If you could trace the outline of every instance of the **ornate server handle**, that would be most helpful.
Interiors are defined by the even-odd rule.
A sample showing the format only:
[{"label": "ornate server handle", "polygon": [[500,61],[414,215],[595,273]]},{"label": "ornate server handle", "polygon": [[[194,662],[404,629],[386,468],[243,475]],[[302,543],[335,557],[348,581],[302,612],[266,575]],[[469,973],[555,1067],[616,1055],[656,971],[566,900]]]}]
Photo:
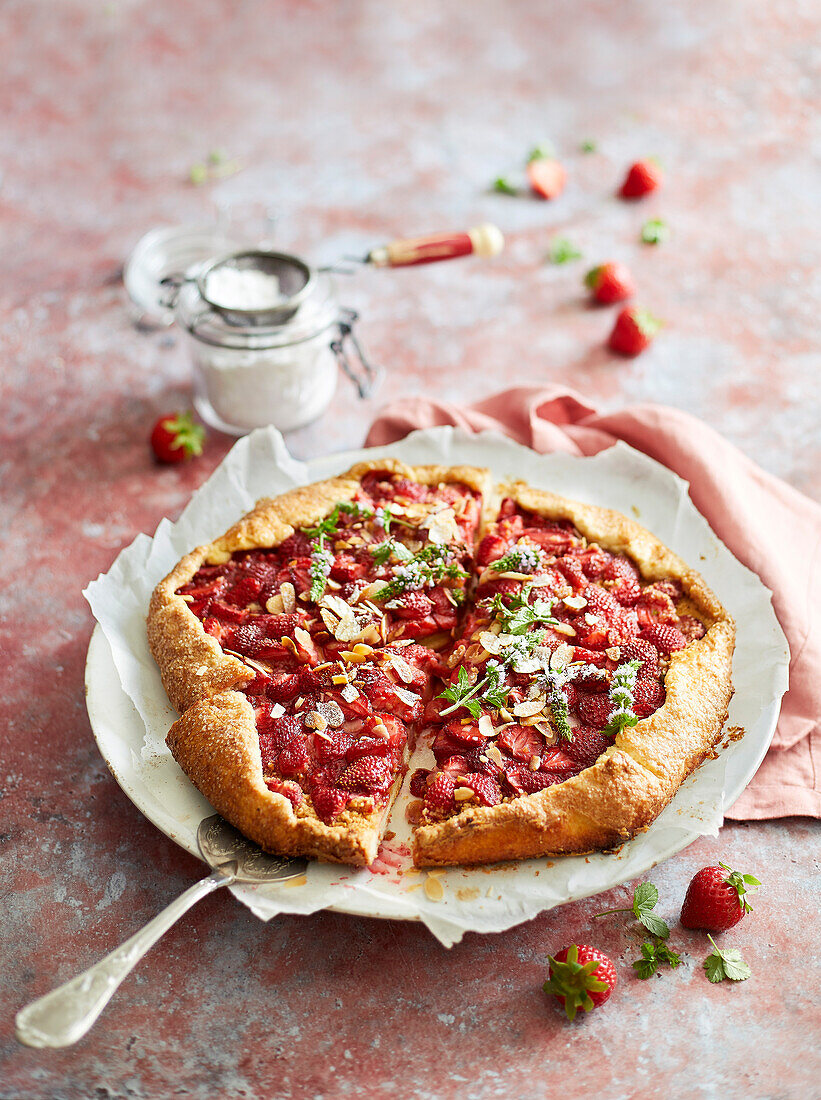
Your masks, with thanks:
[{"label": "ornate server handle", "polygon": [[72,1045],[88,1032],[123,980],[164,933],[195,903],[215,890],[234,881],[233,876],[215,872],[193,885],[121,946],[86,971],[25,1007],[16,1015],[16,1036],[21,1043],[33,1047],[61,1048]]}]

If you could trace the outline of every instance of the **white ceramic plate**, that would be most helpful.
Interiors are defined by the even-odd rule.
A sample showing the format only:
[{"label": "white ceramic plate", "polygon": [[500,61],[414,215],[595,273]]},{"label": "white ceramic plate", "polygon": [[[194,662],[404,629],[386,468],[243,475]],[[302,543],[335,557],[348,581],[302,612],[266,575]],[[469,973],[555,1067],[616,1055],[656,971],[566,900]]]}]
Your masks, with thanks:
[{"label": "white ceramic plate", "polygon": [[[739,634],[733,672],[736,689],[728,725],[742,726],[747,733],[691,775],[654,825],[615,854],[532,861],[496,869],[451,868],[439,880],[445,888],[442,900],[429,899],[409,867],[403,793],[389,823],[397,835],[376,871],[312,865],[303,889],[237,888],[236,895],[264,920],[282,911],[308,913],[324,907],[368,917],[423,920],[444,944],[455,943],[466,930],[499,931],[563,902],[596,893],[640,875],[685,847],[701,834],[715,833],[723,814],[750,781],[768,749],[787,684],[788,650],[765,587],[725,549],[691,503],[683,481],[623,444],[595,457],[541,456],[490,433],[472,437],[446,429],[432,429],[380,450],[410,461],[484,464],[500,478],[517,476],[565,494],[633,514],[703,574],[736,619]],[[161,741],[173,715],[144,642],[145,595],[173,564],[180,550],[221,532],[258,495],[261,482],[274,494],[297,480],[308,482],[341,471],[368,453],[360,451],[295,465],[275,432],[268,429],[241,440],[174,526],[163,524],[152,542],[141,535],[107,574],[88,588],[89,599],[104,628],[96,627],[87,653],[86,683],[89,717],[99,748],[117,781],[139,810],[169,837],[196,856],[196,825],[213,810],[174,763]],[[118,599],[125,575],[131,576],[132,607]],[[247,493],[231,492],[227,484],[243,485]]]}]

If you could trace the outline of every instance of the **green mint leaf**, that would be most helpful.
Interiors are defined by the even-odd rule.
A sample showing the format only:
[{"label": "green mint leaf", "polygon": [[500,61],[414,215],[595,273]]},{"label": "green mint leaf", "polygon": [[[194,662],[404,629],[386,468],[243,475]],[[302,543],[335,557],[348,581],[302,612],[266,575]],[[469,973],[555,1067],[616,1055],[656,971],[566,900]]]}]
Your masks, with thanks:
[{"label": "green mint leaf", "polygon": [[675,969],[681,964],[681,958],[680,954],[674,951],[665,943],[661,943],[656,946],[656,956],[660,962],[665,962],[670,968]]},{"label": "green mint leaf", "polygon": [[643,882],[638,885],[634,893],[633,904],[634,913],[638,917],[641,911],[653,909],[658,901],[658,891],[656,886],[650,882]]},{"label": "green mint leaf", "polygon": [[637,977],[642,980],[648,979],[656,973],[657,965],[655,959],[645,959],[633,961],[632,965],[636,972]]},{"label": "green mint leaf", "polygon": [[586,153],[593,153],[597,151],[597,147],[596,142],[589,140],[585,140],[581,142],[580,147],[581,152]]},{"label": "green mint leaf", "polygon": [[708,933],[708,937],[714,948],[714,952],[707,957],[703,964],[707,976],[710,981],[716,983],[726,978],[733,981],[743,981],[748,979],[752,972],[750,966],[743,960],[739,949],[733,948],[718,949],[712,937]]},{"label": "green mint leaf", "polygon": [[491,188],[496,192],[508,195],[514,195],[518,194],[518,189],[505,177],[500,176],[495,179]]},{"label": "green mint leaf", "polygon": [[668,926],[664,920],[651,912],[645,911],[638,914],[638,919],[649,932],[663,940],[665,940],[669,937],[670,931]]},{"label": "green mint leaf", "polygon": [[538,160],[551,159],[555,159],[555,147],[549,142],[534,146],[528,155],[527,160],[528,164]]},{"label": "green mint leaf", "polygon": [[711,954],[705,960],[703,966],[705,970],[708,980],[713,983],[720,983],[725,977],[722,959],[717,954]]},{"label": "green mint leaf", "polygon": [[552,263],[559,265],[576,260],[581,259],[583,254],[573,243],[566,238],[557,238],[552,242],[549,254],[549,258]]},{"label": "green mint leaf", "polygon": [[742,958],[739,949],[724,949],[721,953],[726,978],[733,981],[741,981],[746,980],[750,977],[752,972],[750,967]]},{"label": "green mint leaf", "polygon": [[668,239],[670,235],[669,225],[661,219],[655,218],[647,221],[643,226],[641,232],[641,239],[644,243],[651,244],[657,244],[662,243]]}]

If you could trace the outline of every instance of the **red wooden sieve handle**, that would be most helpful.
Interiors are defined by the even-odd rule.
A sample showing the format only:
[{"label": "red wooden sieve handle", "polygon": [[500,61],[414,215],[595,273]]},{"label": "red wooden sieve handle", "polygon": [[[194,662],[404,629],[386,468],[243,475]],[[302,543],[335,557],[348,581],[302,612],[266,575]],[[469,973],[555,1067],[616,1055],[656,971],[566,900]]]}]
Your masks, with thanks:
[{"label": "red wooden sieve handle", "polygon": [[492,224],[484,224],[464,232],[435,234],[411,239],[399,239],[371,252],[367,259],[376,266],[389,267],[410,266],[441,261],[474,254],[483,257],[495,256],[503,249],[504,239],[499,229]]}]

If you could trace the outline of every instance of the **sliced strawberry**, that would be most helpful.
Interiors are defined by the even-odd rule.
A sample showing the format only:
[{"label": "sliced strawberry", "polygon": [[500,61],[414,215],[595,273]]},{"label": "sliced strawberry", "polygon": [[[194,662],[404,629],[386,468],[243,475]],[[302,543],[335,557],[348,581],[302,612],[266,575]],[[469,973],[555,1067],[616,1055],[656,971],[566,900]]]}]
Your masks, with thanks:
[{"label": "sliced strawberry", "polygon": [[681,632],[671,625],[654,624],[643,629],[640,636],[654,645],[662,654],[670,654],[686,647],[688,641]]},{"label": "sliced strawberry", "polygon": [[563,744],[563,751],[574,760],[583,768],[591,766],[612,744],[612,740],[591,727],[580,726],[573,729],[573,739]]},{"label": "sliced strawberry", "polygon": [[485,567],[491,563],[503,557],[509,548],[509,541],[497,534],[487,534],[481,541],[478,548],[476,556],[476,562],[479,567]]},{"label": "sliced strawberry", "polygon": [[577,557],[567,555],[556,561],[556,567],[573,587],[577,591],[583,589],[587,584],[587,580],[580,561]]},{"label": "sliced strawberry", "polygon": [[432,816],[443,817],[453,808],[454,802],[453,793],[457,784],[454,776],[444,772],[437,772],[427,786],[424,797],[425,808]]},{"label": "sliced strawberry", "polygon": [[313,740],[315,757],[319,763],[328,763],[332,761],[345,759],[348,751],[354,743],[354,736],[343,729],[334,729],[315,734]]},{"label": "sliced strawberry", "polygon": [[663,703],[665,699],[665,691],[659,680],[646,677],[636,679],[633,692],[633,711],[640,718],[647,717],[656,711]]},{"label": "sliced strawberry", "polygon": [[385,794],[393,781],[394,769],[391,761],[383,757],[373,755],[364,757],[348,765],[342,773],[338,781],[338,786],[345,789],[360,791],[370,794]]},{"label": "sliced strawberry", "polygon": [[652,643],[639,637],[629,641],[619,647],[619,664],[636,660],[642,662],[637,674],[655,675],[658,671],[658,652]]},{"label": "sliced strawberry", "polygon": [[595,579],[603,575],[605,569],[612,555],[598,548],[590,548],[583,552],[579,557],[585,574],[588,578]]},{"label": "sliced strawberry", "polygon": [[340,553],[336,557],[331,568],[330,576],[335,580],[341,582],[353,582],[364,578],[369,572],[369,564],[364,561],[357,560],[352,554]]},{"label": "sliced strawberry", "polygon": [[317,786],[310,792],[314,808],[317,814],[324,822],[329,823],[345,808],[350,797],[349,793],[331,787]]},{"label": "sliced strawberry", "polygon": [[397,601],[391,601],[390,611],[398,618],[404,620],[418,620],[431,616],[434,608],[434,603],[421,589],[404,593]]},{"label": "sliced strawberry", "polygon": [[544,746],[544,742],[540,733],[532,726],[508,725],[497,738],[497,745],[516,759],[528,762],[533,756],[539,756]]},{"label": "sliced strawberry", "polygon": [[256,600],[262,586],[259,580],[250,576],[245,576],[240,579],[224,593],[223,599],[226,603],[241,607],[245,607]]},{"label": "sliced strawberry", "polygon": [[579,715],[584,724],[597,729],[602,729],[608,722],[613,709],[609,695],[603,694],[597,694],[593,695],[580,693],[579,697],[578,708]]},{"label": "sliced strawberry", "polygon": [[566,553],[573,546],[574,538],[571,532],[560,526],[547,524],[542,526],[532,527],[525,527],[522,532],[522,537],[540,547],[548,556],[557,557]]},{"label": "sliced strawberry", "polygon": [[392,754],[392,748],[390,742],[384,738],[366,736],[355,739],[349,746],[345,754],[347,762],[351,762],[370,756],[386,757]]},{"label": "sliced strawberry", "polygon": [[449,722],[445,728],[447,733],[452,741],[463,748],[466,746],[481,745],[485,743],[486,739],[480,732],[477,723],[471,722],[464,724],[457,719]]},{"label": "sliced strawberry", "polygon": [[[221,622],[230,623],[242,623],[248,614],[244,609],[244,605],[240,606],[236,606],[217,599],[213,599],[209,601],[209,613],[218,618]],[[193,609],[192,605],[188,606]]]},{"label": "sliced strawberry", "polygon": [[563,744],[562,748],[550,748],[542,754],[539,770],[559,774],[572,773],[578,771],[578,764],[574,757],[567,753]]},{"label": "sliced strawberry", "polygon": [[464,774],[471,770],[468,760],[467,755],[458,753],[441,760],[438,767],[443,771],[455,776],[460,774]]},{"label": "sliced strawberry", "polygon": [[282,775],[293,776],[305,771],[309,762],[309,753],[307,737],[303,735],[298,738],[292,739],[288,746],[280,752],[276,763],[277,769]]},{"label": "sliced strawberry", "polygon": [[479,803],[486,806],[493,806],[499,804],[502,799],[502,791],[496,780],[487,775],[479,773],[467,774],[457,781],[459,786],[467,787],[473,790]]},{"label": "sliced strawberry", "polygon": [[553,785],[563,782],[569,776],[555,772],[533,771],[524,767],[520,767],[506,772],[507,781],[517,794],[527,794],[536,793]]},{"label": "sliced strawberry", "polygon": [[272,792],[284,795],[291,803],[295,809],[304,799],[304,792],[297,782],[290,780],[283,780],[277,777],[271,777],[266,779],[266,785]]}]

